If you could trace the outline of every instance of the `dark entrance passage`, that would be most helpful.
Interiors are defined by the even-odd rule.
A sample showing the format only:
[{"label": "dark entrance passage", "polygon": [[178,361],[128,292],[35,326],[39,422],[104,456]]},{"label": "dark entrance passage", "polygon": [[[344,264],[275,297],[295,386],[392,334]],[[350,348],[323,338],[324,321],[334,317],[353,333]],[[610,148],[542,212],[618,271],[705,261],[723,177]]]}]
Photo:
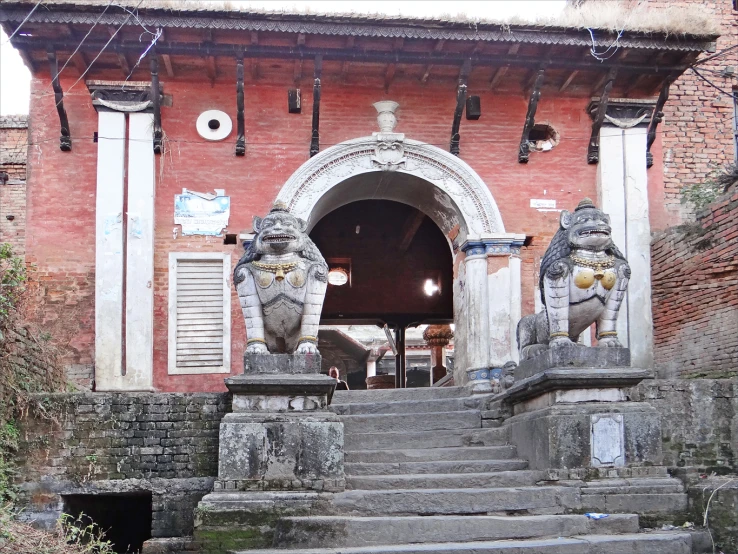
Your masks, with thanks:
[{"label": "dark entrance passage", "polygon": [[110,541],[114,546],[115,551],[119,554],[140,552],[144,542],[151,538],[152,510],[152,500],[151,493],[144,492],[132,494],[89,495],[63,495],[64,505],[64,512],[76,519],[80,514],[84,514],[79,525],[83,527],[93,522],[105,533],[105,539]]},{"label": "dark entrance passage", "polygon": [[329,284],[320,323],[327,325],[386,324],[393,329],[397,348],[396,387],[406,387],[405,368],[405,328],[423,323],[453,323],[453,267],[449,242],[434,222],[422,212],[411,206],[387,200],[364,200],[347,204],[327,214],[315,226],[310,235],[334,272],[345,272],[345,280],[338,275],[337,283],[343,280],[345,284]]}]

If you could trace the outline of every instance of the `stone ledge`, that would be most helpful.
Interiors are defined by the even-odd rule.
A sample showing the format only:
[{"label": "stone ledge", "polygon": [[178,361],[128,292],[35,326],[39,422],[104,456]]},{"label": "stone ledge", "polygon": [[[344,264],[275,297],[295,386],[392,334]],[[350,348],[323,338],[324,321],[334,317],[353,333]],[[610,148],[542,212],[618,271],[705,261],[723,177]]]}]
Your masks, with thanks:
[{"label": "stone ledge", "polygon": [[276,375],[269,374],[265,375],[241,375],[224,379],[226,386],[230,392],[235,394],[268,395],[278,394],[283,395],[332,395],[337,382],[334,378],[322,374]]},{"label": "stone ledge", "polygon": [[557,368],[629,368],[631,361],[630,350],[626,348],[600,347],[589,347],[573,344],[569,346],[548,349],[534,357],[520,362],[514,373],[516,382],[526,379],[547,370]]},{"label": "stone ledge", "polygon": [[654,375],[652,370],[632,368],[590,368],[577,369],[559,368],[548,369],[531,377],[515,383],[506,393],[505,402],[517,403],[551,391],[570,389],[614,388],[635,386],[645,379],[653,379]]},{"label": "stone ledge", "polygon": [[249,375],[278,374],[288,374],[292,375],[299,374],[320,374],[321,370],[321,358],[320,354],[301,354],[257,353],[245,352],[243,357],[244,361],[244,374]]}]

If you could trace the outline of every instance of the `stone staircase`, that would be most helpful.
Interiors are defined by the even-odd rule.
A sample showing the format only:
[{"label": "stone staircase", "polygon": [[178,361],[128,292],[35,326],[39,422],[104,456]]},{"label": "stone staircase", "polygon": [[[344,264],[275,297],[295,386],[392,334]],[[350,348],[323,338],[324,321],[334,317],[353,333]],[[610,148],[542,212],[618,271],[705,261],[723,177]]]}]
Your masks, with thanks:
[{"label": "stone staircase", "polygon": [[[670,478],[663,468],[610,471],[609,478],[586,482],[576,472],[531,470],[509,442],[505,425],[483,427],[484,397],[470,397],[464,388],[440,388],[336,392],[332,407],[345,424],[345,470],[348,490],[334,495],[326,514],[282,518],[278,524],[272,549],[241,551],[233,553],[290,554],[334,553],[339,554],[463,554],[692,554],[692,536],[687,532],[642,532],[644,514],[648,523],[667,521],[686,508],[686,496],[680,481]],[[608,518],[592,520],[582,514],[589,511],[609,513]]]}]

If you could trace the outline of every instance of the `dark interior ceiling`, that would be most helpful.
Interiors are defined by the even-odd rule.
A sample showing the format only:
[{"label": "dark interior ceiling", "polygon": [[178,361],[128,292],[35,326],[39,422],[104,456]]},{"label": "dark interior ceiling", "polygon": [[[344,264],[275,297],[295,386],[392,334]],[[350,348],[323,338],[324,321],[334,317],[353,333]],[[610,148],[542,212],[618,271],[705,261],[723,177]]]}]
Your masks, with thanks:
[{"label": "dark interior ceiling", "polygon": [[[351,260],[351,283],[338,287],[329,284],[322,315],[322,323],[384,322],[405,325],[416,322],[453,321],[452,259],[447,240],[432,220],[411,206],[386,200],[365,200],[348,204],[329,213],[317,223],[310,235],[330,265],[332,260]],[[440,283],[440,292],[428,297],[424,291],[424,284],[428,278]]]}]

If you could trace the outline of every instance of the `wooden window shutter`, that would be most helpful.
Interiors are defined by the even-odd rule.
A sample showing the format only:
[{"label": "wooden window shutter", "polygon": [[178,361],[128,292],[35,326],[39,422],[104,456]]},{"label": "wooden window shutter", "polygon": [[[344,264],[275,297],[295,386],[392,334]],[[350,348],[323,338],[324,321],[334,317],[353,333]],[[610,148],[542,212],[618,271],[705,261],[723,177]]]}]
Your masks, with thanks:
[{"label": "wooden window shutter", "polygon": [[230,264],[230,255],[219,253],[170,253],[169,298],[169,348],[168,373],[174,374],[230,373],[230,323],[231,319]]}]

